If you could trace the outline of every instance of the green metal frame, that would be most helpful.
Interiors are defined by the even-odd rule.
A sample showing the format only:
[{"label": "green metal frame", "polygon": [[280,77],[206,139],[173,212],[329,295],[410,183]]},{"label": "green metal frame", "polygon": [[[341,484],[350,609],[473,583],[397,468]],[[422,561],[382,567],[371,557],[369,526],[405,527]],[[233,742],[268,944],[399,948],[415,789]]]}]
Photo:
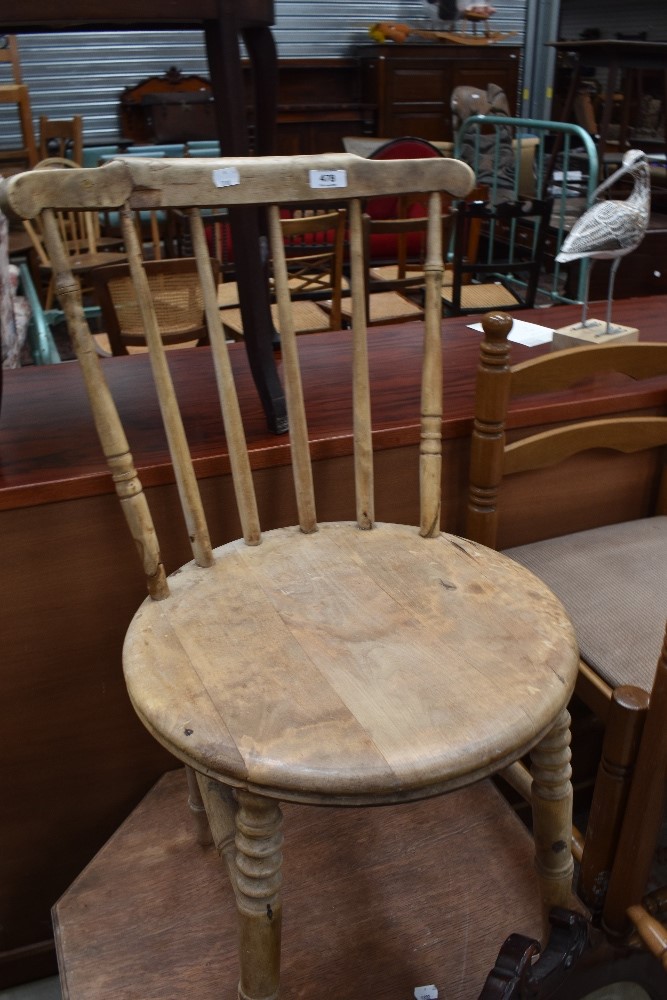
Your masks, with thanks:
[{"label": "green metal frame", "polygon": [[[519,190],[521,158],[521,138],[537,138],[534,166],[536,191],[539,196],[553,172],[555,153],[560,154],[562,174],[567,178],[576,149],[576,156],[584,159],[586,180],[582,188],[585,210],[592,202],[594,192],[598,184],[598,159],[596,147],[590,135],[578,125],[544,120],[494,115],[474,115],[464,120],[455,137],[454,156],[460,157],[463,141],[469,131],[476,137],[482,136],[482,125],[488,134],[489,126],[496,129],[493,149],[494,161],[497,161],[501,148],[501,128],[511,128],[514,142],[514,196],[518,197],[523,193]],[[559,250],[567,230],[568,216],[567,212],[568,182],[564,179],[560,184],[560,195],[555,195],[553,219],[557,221],[555,252]],[[553,275],[552,288],[545,292],[552,301],[572,302],[558,291],[560,275],[560,266],[556,261]],[[587,272],[590,262],[585,260],[581,262],[577,285],[577,302],[582,302],[585,296]],[[554,136],[555,152],[546,150],[544,140],[547,135]],[[490,200],[495,201],[498,190],[497,184],[492,184],[489,193]],[[479,146],[476,139],[475,149],[479,156]],[[471,165],[475,171],[475,161]]]}]

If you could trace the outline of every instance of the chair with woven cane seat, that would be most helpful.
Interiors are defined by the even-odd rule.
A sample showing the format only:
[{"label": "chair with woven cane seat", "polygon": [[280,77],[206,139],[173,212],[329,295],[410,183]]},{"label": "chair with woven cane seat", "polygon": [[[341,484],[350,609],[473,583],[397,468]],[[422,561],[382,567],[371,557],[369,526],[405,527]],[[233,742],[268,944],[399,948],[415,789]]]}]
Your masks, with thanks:
[{"label": "chair with woven cane seat", "polygon": [[[451,284],[443,287],[442,295],[446,313],[450,315],[462,315],[502,309],[516,310],[534,307],[542,267],[545,241],[553,203],[552,199],[527,198],[493,204],[488,201],[462,201],[457,206]],[[473,257],[469,253],[471,230],[482,225],[479,250]]]},{"label": "chair with woven cane seat", "polygon": [[[344,284],[343,267],[346,227],[345,211],[335,210],[328,212],[316,211],[292,213],[281,220],[289,278],[293,320],[297,333],[313,333],[329,329],[336,330],[341,328],[341,303]],[[236,281],[224,281],[218,288],[218,301],[224,326],[235,339],[244,335]],[[280,332],[280,319],[278,306],[275,300],[275,282],[271,277],[272,317],[276,329]]]},{"label": "chair with woven cane seat", "polygon": [[[454,998],[475,994],[467,952],[483,962],[516,919],[517,894],[523,887],[535,904],[537,894],[530,863],[508,878],[506,855],[528,836],[513,815],[513,833],[494,839],[495,820],[486,820],[489,796],[504,816],[508,808],[484,779],[532,753],[536,873],[544,910],[570,902],[572,872],[568,702],[577,676],[578,654],[571,627],[558,601],[530,572],[491,549],[440,532],[442,386],[441,375],[441,192],[464,198],[474,179],[468,167],[452,159],[375,162],[347,155],[240,158],[211,161],[121,159],[100,169],[22,174],[4,186],[3,208],[23,216],[40,216],[105,454],[145,571],[149,594],[127,630],[123,665],[130,699],[147,729],[196,775],[215,843],[231,869],[239,928],[240,998],[253,1000],[279,997],[281,949],[281,803],[315,807],[383,806],[407,816],[419,799],[449,802],[444,870],[487,870],[503,855],[494,875],[472,899],[466,874],[462,896],[444,891],[438,909],[462,908],[456,967],[443,955]],[[421,191],[428,208],[421,444],[414,456],[420,487],[419,527],[377,521],[374,514],[372,396],[367,360],[362,203],[371,193],[394,195]],[[104,373],[110,368],[95,355],[53,212],[62,207],[119,209],[194,560],[167,577],[149,510]],[[281,330],[282,367],[288,404],[291,459],[298,524],[261,534],[257,502],[200,210],[250,204],[267,206]],[[354,496],[338,520],[317,521],[318,475],[312,464],[306,412],[317,401],[303,394],[279,207],[327,202],[348,205],[354,329],[340,336],[348,344]],[[138,204],[187,211],[205,302],[211,356],[219,394],[243,537],[217,548],[210,536],[182,421],[131,215]],[[119,980],[136,972],[117,949],[137,948],[144,920],[124,897],[124,920],[132,920],[132,934],[111,935],[114,956],[103,975],[116,977],[106,996],[151,991]],[[215,975],[220,948],[209,958],[198,957],[199,976],[212,969],[213,989],[195,991],[201,997],[232,989],[233,961]],[[342,954],[335,969],[339,987],[306,989],[301,995],[358,996],[359,981],[341,987],[350,971]],[[369,919],[396,955],[402,948],[377,902]],[[310,912],[286,911],[285,951],[291,953],[299,918],[307,934]],[[394,853],[417,878],[419,862],[410,849],[416,829]],[[379,970],[370,951],[362,959],[394,987],[395,974],[384,952]],[[177,933],[187,934],[192,908],[179,906]],[[305,962],[311,975],[326,945],[323,938]],[[101,955],[88,936],[87,955],[99,973]],[[360,915],[347,937],[370,933]],[[495,846],[480,853],[477,838],[491,834]],[[296,864],[307,870],[313,851],[307,848]],[[372,864],[373,842],[357,845]],[[163,914],[156,900],[152,936]],[[345,830],[345,809],[331,815]],[[523,910],[522,921],[535,922],[535,911]],[[397,893],[389,908],[396,914],[402,903]],[[287,827],[286,860],[294,828]],[[89,908],[88,931],[98,922]],[[490,895],[501,901],[490,911]]]},{"label": "chair with woven cane seat", "polygon": [[[193,346],[207,342],[207,331],[204,312],[204,306],[195,258],[174,258],[165,260],[151,260],[145,262],[145,271],[162,340],[167,348]],[[108,338],[110,352],[116,356],[147,350],[143,320],[127,262],[93,269],[91,276],[93,292],[101,310],[102,324]],[[213,279],[216,287],[219,279],[219,263],[212,259],[211,264]]]},{"label": "chair with woven cane seat", "polygon": [[[561,598],[575,624],[582,660],[577,688],[584,701],[604,720],[608,712],[613,689],[630,684],[649,691],[655,671],[655,650],[660,647],[662,624],[667,616],[664,581],[667,558],[667,482],[661,449],[667,442],[667,418],[655,416],[617,417],[585,421],[586,379],[599,378],[645,380],[648,389],[651,379],[667,375],[667,345],[647,343],[585,347],[551,353],[510,367],[509,316],[482,339],[472,444],[467,536],[495,548],[502,539],[500,511],[511,486],[510,476],[532,474],[543,508],[551,494],[571,523],[573,533],[505,548],[506,553],[538,574]],[[511,416],[510,403],[539,393],[561,393],[560,419],[569,422],[516,440],[506,432]],[[613,491],[620,491],[612,472],[622,462],[633,463],[632,484],[627,486],[636,518],[613,524]],[[590,471],[589,495],[567,498],[559,484],[567,484],[567,462],[584,464]]]},{"label": "chair with woven cane seat", "polygon": [[[407,216],[394,219],[374,219],[364,212],[364,224],[367,277],[367,322],[372,325],[418,320],[423,317],[424,267],[426,252],[425,239],[428,218]],[[371,245],[375,236],[388,237],[395,241],[396,264],[386,263],[378,266],[371,263]],[[446,210],[442,216],[442,247],[448,246],[452,217]],[[351,310],[349,304],[343,306],[343,315],[351,320]],[[412,241],[412,249],[409,256],[407,250],[408,239]]]}]

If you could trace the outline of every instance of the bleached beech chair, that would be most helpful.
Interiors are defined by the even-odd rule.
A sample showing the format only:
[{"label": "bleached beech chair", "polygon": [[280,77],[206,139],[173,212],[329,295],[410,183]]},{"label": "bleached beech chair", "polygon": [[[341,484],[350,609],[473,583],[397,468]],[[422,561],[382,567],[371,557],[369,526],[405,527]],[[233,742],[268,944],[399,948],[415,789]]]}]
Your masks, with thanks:
[{"label": "bleached beech chair", "polygon": [[[2,206],[27,219],[40,218],[105,454],[146,575],[149,594],[128,629],[123,666],[131,701],[148,730],[196,775],[215,843],[228,862],[238,910],[240,978],[237,995],[245,1000],[269,1000],[279,995],[281,920],[281,802],[326,806],[388,806],[453,793],[452,823],[468,820],[461,856],[443,859],[443,868],[485,870],[496,850],[476,851],[477,835],[495,833],[495,821],[479,823],[483,802],[504,803],[485,779],[531,753],[536,868],[544,911],[570,902],[572,869],[568,702],[577,676],[578,654],[572,628],[559,602],[529,571],[491,549],[441,532],[441,193],[464,198],[474,182],[470,168],[452,159],[377,162],[348,155],[154,161],[122,158],[99,169],[26,173],[6,183]],[[417,526],[376,522],[374,517],[372,395],[367,362],[362,204],[369,196],[421,192],[428,207],[421,443],[415,462],[421,495]],[[90,335],[53,213],[60,209],[121,210],[128,257],[140,304],[194,560],[166,577],[146,496],[134,471],[131,454]],[[268,207],[299,524],[261,534],[247,449],[199,210],[249,204]],[[348,205],[354,330],[343,335],[351,341],[355,489],[349,520],[319,524],[284,251],[279,205],[329,202]],[[210,538],[132,218],[136,208],[181,208],[188,214],[206,309],[211,358],[218,384],[243,538],[215,549]],[[502,940],[496,909],[491,927],[482,927],[489,885],[470,897],[467,884],[462,905],[478,904],[473,923],[466,915],[465,935]],[[499,838],[498,851],[511,850],[527,835],[517,820],[517,833]],[[534,888],[529,864],[524,875],[505,880]],[[502,889],[500,908],[507,907],[514,885]],[[450,995],[471,996],[470,983]],[[442,908],[455,904],[443,890]]]}]

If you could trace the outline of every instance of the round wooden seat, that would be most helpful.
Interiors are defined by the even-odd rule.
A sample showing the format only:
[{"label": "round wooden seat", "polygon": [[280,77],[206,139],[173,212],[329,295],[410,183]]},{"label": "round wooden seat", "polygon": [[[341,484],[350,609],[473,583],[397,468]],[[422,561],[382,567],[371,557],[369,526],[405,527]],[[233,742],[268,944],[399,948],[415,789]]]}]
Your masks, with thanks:
[{"label": "round wooden seat", "polygon": [[189,563],[170,577],[171,596],[163,601],[145,601],[128,631],[124,656],[126,679],[134,706],[149,730],[180,759],[221,780],[286,800],[322,802],[400,801],[448,790],[493,773],[525,753],[548,732],[573,690],[578,664],[576,638],[560,604],[538,579],[503,555],[450,534],[424,540],[413,527],[384,524],[366,532],[349,523],[327,523],[310,535],[292,527],[267,533],[258,547],[235,542],[217,549],[215,566],[206,570]]}]

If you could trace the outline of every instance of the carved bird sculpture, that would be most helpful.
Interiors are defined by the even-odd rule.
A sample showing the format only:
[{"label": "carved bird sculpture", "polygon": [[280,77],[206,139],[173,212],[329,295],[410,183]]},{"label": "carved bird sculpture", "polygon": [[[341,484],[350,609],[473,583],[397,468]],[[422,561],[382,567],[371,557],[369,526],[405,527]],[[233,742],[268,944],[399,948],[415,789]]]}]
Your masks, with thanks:
[{"label": "carved bird sculpture", "polygon": [[593,194],[594,199],[610,188],[620,179],[627,176],[633,178],[633,188],[626,200],[603,199],[592,204],[574,224],[564,240],[556,260],[562,263],[583,258],[591,258],[591,264],[588,273],[582,314],[581,327],[587,327],[588,292],[592,262],[597,259],[612,259],[608,288],[607,302],[606,333],[611,333],[611,306],[615,276],[621,259],[639,246],[647,230],[650,214],[650,175],[649,166],[644,152],[640,150],[629,150],[624,155],[621,167],[602,183]]}]

